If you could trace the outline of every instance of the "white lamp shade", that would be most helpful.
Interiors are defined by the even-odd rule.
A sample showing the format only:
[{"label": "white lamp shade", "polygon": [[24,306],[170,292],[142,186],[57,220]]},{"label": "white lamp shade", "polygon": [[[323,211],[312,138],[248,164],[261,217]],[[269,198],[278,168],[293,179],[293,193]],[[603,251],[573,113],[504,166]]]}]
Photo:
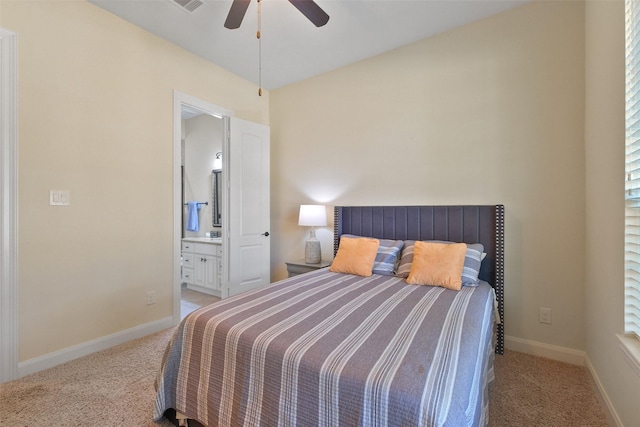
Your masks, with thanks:
[{"label": "white lamp shade", "polygon": [[300,205],[299,220],[298,224],[301,226],[327,226],[326,205]]}]

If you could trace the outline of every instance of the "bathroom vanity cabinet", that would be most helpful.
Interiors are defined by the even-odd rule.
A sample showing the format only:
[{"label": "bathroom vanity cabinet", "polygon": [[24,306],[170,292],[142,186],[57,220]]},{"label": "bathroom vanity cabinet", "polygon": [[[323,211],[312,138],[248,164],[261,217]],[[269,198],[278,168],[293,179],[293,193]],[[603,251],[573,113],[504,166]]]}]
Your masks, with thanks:
[{"label": "bathroom vanity cabinet", "polygon": [[222,270],[222,248],[221,239],[217,238],[184,238],[182,241],[182,283],[186,283],[188,288],[218,296],[221,296]]}]

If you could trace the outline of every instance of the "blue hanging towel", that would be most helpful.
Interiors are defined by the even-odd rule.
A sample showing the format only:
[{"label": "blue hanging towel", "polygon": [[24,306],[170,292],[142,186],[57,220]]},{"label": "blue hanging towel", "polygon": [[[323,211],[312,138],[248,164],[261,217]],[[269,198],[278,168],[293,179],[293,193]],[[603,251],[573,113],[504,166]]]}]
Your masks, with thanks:
[{"label": "blue hanging towel", "polygon": [[187,218],[186,231],[193,231],[197,232],[199,229],[199,224],[198,211],[201,207],[199,203],[195,201],[187,202],[188,213]]}]

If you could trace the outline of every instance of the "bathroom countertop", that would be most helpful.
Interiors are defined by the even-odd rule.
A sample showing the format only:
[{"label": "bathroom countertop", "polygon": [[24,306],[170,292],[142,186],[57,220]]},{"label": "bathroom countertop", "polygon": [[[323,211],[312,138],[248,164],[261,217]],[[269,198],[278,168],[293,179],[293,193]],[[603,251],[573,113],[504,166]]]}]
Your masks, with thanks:
[{"label": "bathroom countertop", "polygon": [[220,237],[211,238],[209,237],[186,237],[181,239],[183,240],[181,241],[187,241],[191,242],[204,243],[218,244],[222,244],[222,238]]}]

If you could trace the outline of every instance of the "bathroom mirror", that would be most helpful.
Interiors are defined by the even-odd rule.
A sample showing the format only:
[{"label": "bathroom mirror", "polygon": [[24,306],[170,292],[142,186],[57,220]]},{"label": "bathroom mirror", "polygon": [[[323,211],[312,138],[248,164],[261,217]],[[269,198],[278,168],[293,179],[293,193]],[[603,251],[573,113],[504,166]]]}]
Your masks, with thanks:
[{"label": "bathroom mirror", "polygon": [[212,223],[213,227],[222,227],[221,218],[221,208],[220,204],[222,187],[221,170],[213,170],[211,175],[212,181]]}]

